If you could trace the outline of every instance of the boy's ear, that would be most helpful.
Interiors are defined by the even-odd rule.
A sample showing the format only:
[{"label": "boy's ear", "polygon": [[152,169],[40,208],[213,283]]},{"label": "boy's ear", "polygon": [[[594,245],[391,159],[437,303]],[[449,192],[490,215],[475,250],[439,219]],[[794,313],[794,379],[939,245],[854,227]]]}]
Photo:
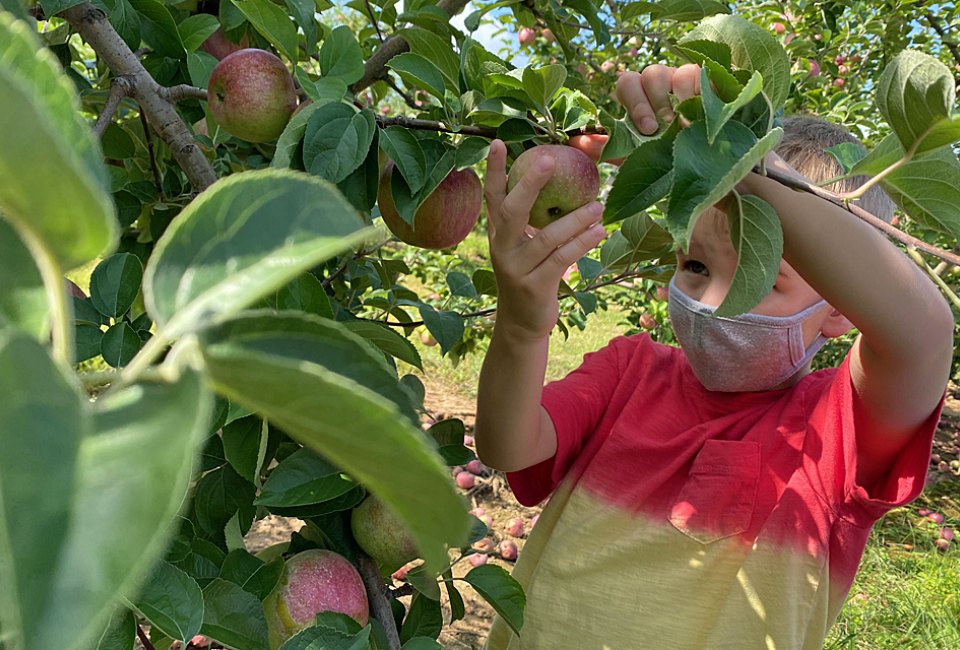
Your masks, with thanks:
[{"label": "boy's ear", "polygon": [[821,326],[821,333],[828,338],[833,338],[841,336],[854,329],[854,325],[842,314],[837,310],[831,306],[828,314]]}]

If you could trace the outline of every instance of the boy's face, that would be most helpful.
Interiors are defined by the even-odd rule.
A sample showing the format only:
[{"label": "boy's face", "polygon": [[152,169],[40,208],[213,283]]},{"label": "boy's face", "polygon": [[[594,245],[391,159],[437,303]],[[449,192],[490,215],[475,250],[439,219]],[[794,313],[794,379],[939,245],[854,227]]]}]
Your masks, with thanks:
[{"label": "boy's face", "polygon": [[[679,252],[675,284],[685,294],[698,301],[711,306],[719,306],[725,297],[733,279],[738,257],[729,235],[726,215],[715,208],[710,208],[698,220],[693,230],[689,249],[686,254]],[[750,313],[773,316],[792,316],[821,300],[816,291],[806,283],[791,266],[781,259],[779,272],[773,288]],[[825,305],[802,324],[805,346],[809,346],[815,339],[833,308]],[[832,332],[824,332],[828,336],[837,334]]]}]

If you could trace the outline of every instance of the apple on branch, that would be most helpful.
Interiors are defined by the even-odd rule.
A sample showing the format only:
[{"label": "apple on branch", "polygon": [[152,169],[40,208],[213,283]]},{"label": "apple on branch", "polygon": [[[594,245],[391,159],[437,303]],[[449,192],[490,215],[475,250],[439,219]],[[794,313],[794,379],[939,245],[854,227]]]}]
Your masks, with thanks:
[{"label": "apple on branch", "polygon": [[231,40],[220,26],[216,31],[201,44],[201,49],[220,60],[235,52],[249,47],[249,38],[245,33],[238,43]]},{"label": "apple on branch", "polygon": [[553,175],[541,190],[531,210],[529,224],[536,228],[541,228],[582,206],[596,199],[600,187],[599,173],[592,159],[577,148],[563,145],[540,145],[527,150],[519,155],[511,167],[508,177],[508,190],[512,190],[527,171],[543,156],[551,156],[555,162]]},{"label": "apple on branch", "polygon": [[395,166],[393,161],[388,161],[381,176],[378,194],[378,202],[383,220],[391,232],[405,243],[422,248],[438,250],[455,246],[465,239],[478,220],[482,205],[482,186],[476,173],[471,169],[450,172],[415,212],[412,226],[406,222],[397,210],[393,197],[392,180]]},{"label": "apple on branch", "polygon": [[411,535],[398,516],[389,509],[378,499],[373,496],[369,496],[351,512],[351,530],[357,543],[364,552],[376,561],[383,574],[388,575],[394,572],[409,562],[419,557],[419,553]]},{"label": "apple on branch", "polygon": [[248,142],[264,142],[273,140],[279,137],[297,106],[296,93],[292,77],[282,61],[275,55],[264,50],[248,48],[233,53],[225,57],[212,71],[207,90],[210,111],[214,119],[229,133]]}]

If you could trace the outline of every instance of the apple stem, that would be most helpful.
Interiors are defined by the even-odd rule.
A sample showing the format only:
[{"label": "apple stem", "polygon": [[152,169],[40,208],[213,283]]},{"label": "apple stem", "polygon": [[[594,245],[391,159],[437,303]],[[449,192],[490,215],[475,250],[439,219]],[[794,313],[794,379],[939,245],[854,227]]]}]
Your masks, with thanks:
[{"label": "apple stem", "polygon": [[384,593],[384,584],[381,578],[378,566],[373,559],[361,551],[358,556],[359,571],[367,592],[367,596],[371,607],[372,616],[382,624],[387,637],[389,650],[399,650],[401,646],[391,607]]}]

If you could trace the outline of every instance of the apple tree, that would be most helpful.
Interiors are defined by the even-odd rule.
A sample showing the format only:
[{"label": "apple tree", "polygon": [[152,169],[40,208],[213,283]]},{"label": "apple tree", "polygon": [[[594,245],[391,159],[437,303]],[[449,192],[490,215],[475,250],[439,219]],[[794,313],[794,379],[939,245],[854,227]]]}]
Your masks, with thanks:
[{"label": "apple tree", "polygon": [[[608,239],[564,279],[558,331],[584,326],[595,309],[649,292],[665,281],[700,212],[730,193],[779,141],[782,112],[815,112],[858,129],[871,151],[840,147],[833,152],[847,174],[872,176],[900,207],[900,227],[882,223],[847,196],[770,174],[783,183],[842,205],[900,242],[952,300],[960,217],[960,120],[955,111],[954,15],[900,2],[725,4],[702,0],[608,3],[593,0],[476,2],[275,0],[0,0],[0,272],[7,289],[0,297],[0,645],[11,650],[75,648],[168,648],[201,634],[229,648],[431,648],[445,625],[465,615],[457,584],[470,583],[514,629],[522,630],[524,594],[503,568],[482,564],[456,579],[452,569],[486,533],[451,479],[449,468],[473,460],[460,420],[431,421],[424,411],[423,361],[411,339],[426,330],[452,362],[483,347],[494,316],[497,285],[481,242],[470,255],[457,254],[464,238],[482,241],[481,177],[491,138],[505,140],[512,160],[539,144],[572,145],[599,160]],[[611,97],[618,73],[660,61],[701,64],[703,95],[675,107],[690,125],[668,124],[644,137]],[[737,276],[720,313],[747,312],[769,289],[783,241],[771,206],[734,192],[731,216],[741,252]],[[324,595],[302,590],[286,563],[320,548],[357,569],[370,615],[325,604],[299,623],[303,608]],[[302,518],[306,526],[281,544],[254,556],[243,543],[253,522],[270,514]],[[398,585],[390,576],[400,547],[424,561]],[[376,498],[380,520],[358,524]],[[441,589],[448,595],[450,617],[441,614]],[[480,33],[511,39],[499,48]]]}]

